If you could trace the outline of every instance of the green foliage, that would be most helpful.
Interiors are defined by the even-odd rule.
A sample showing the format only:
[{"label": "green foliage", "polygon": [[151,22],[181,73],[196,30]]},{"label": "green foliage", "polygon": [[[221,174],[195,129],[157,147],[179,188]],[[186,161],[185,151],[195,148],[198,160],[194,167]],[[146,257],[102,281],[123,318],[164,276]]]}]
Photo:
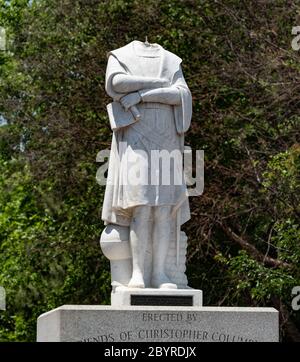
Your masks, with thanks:
[{"label": "green foliage", "polygon": [[[192,218],[185,227],[189,240],[187,271],[191,286],[203,289],[206,305],[271,305],[281,310],[283,320],[287,319],[300,329],[299,315],[290,311],[292,286],[300,285],[299,214],[299,125],[300,113],[298,101],[299,69],[299,54],[291,49],[290,28],[297,23],[297,5],[279,0],[268,2],[263,1],[155,0],[144,1],[132,0],[74,0],[0,1],[0,25],[7,29],[9,51],[0,53],[0,113],[10,123],[0,129],[0,284],[6,288],[8,296],[8,311],[0,313],[0,340],[34,340],[36,319],[39,314],[65,303],[109,303],[109,265],[100,252],[98,239],[103,227],[99,211],[105,190],[95,182],[97,152],[110,146],[111,135],[106,114],[107,97],[104,86],[107,51],[117,48],[134,39],[144,40],[146,34],[151,42],[157,42],[182,57],[185,76],[193,95],[193,123],[185,141],[194,149],[205,149],[205,190],[203,195],[191,199]],[[290,325],[283,325],[283,338],[295,340],[300,337],[289,330]]]},{"label": "green foliage", "polygon": [[245,251],[240,251],[237,256],[231,258],[227,261],[228,269],[231,275],[238,293],[248,293],[254,305],[258,303],[265,305],[272,305],[272,296],[279,294],[286,298],[290,298],[291,291],[294,285],[298,285],[300,280],[295,276],[278,269],[274,269],[266,268],[256,261],[251,258]]},{"label": "green foliage", "polygon": [[[0,240],[0,263],[1,267],[0,284],[5,287],[7,295],[7,312],[1,312],[1,325],[6,326],[0,329],[0,340],[34,340],[36,319],[39,314],[62,304],[78,304],[83,302],[89,304],[106,304],[109,300],[109,275],[107,262],[101,254],[97,244],[98,231],[101,227],[97,216],[91,217],[92,211],[87,209],[87,204],[75,206],[75,201],[66,203],[67,210],[57,210],[55,215],[47,205],[47,201],[34,184],[28,166],[23,160],[13,160],[0,163],[1,176],[0,183]],[[85,219],[89,219],[89,228],[84,228]],[[61,223],[61,218],[68,214],[68,218]]]}]

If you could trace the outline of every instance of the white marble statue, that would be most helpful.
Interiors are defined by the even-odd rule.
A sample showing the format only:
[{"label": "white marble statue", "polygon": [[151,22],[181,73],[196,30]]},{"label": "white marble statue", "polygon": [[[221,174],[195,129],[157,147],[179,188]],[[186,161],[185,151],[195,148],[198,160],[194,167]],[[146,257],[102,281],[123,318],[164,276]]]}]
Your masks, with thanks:
[{"label": "white marble statue", "polygon": [[[133,41],[122,48],[109,52],[106,76],[106,91],[113,100],[107,107],[113,134],[106,189],[102,212],[102,218],[106,226],[101,237],[101,246],[104,253],[111,261],[112,287],[121,286],[132,288],[188,288],[185,273],[186,235],[179,229],[190,217],[187,190],[183,177],[176,177],[182,174],[182,163],[177,162],[180,157],[166,165],[161,159],[158,163],[150,156],[162,151],[167,154],[182,155],[184,144],[184,133],[189,129],[192,113],[192,98],[181,69],[181,59],[158,44],[151,44],[147,42]],[[166,183],[162,176],[164,171],[170,174],[170,179]]]}]

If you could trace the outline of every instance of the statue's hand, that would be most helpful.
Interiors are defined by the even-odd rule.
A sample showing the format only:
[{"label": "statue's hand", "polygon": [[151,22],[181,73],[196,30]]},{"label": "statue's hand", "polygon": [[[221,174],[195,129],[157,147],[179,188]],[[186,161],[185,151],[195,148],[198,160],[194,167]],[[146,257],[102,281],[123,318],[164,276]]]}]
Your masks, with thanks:
[{"label": "statue's hand", "polygon": [[134,92],[126,95],[120,99],[120,102],[126,111],[127,111],[133,106],[137,104],[141,101],[141,97],[139,93],[138,92]]}]

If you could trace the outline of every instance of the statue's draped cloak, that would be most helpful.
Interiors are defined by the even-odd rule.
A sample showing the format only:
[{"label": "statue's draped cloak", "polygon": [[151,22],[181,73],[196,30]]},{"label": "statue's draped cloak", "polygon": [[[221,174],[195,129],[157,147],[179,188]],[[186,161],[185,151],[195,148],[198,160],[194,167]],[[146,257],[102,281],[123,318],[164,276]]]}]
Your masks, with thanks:
[{"label": "statue's draped cloak", "polygon": [[[185,182],[183,180],[181,184],[161,185],[126,185],[125,179],[128,175],[128,169],[125,165],[124,159],[136,156],[143,170],[150,175],[151,171],[145,162],[145,153],[150,157],[151,150],[183,151],[184,143],[184,133],[189,129],[192,113],[192,102],[191,95],[182,73],[181,66],[181,59],[174,54],[160,47],[160,65],[157,71],[157,78],[168,79],[171,86],[180,90],[181,104],[172,106],[158,103],[139,103],[137,107],[142,116],[141,120],[132,125],[119,129],[113,133],[106,188],[102,212],[102,219],[106,224],[111,223],[126,226],[130,226],[132,208],[139,205],[159,206],[166,205],[172,205],[173,215],[180,209],[180,225],[190,219],[190,213]],[[125,94],[115,92],[112,85],[112,80],[115,74],[127,74],[141,76],[147,75],[147,69],[143,69],[143,63],[134,50],[134,41],[123,47],[108,53],[108,62],[106,74],[106,91],[115,101],[119,101]],[[171,164],[170,171],[176,173],[176,165]],[[141,149],[143,154],[139,153]]]}]

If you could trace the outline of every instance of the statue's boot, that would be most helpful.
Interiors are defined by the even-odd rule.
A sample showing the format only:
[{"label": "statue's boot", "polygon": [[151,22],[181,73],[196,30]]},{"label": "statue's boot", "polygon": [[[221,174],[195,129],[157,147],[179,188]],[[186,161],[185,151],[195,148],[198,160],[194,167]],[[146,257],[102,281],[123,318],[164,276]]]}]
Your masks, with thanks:
[{"label": "statue's boot", "polygon": [[128,284],[128,287],[131,288],[145,288],[145,285],[144,280],[142,275],[138,273],[134,273],[136,274],[133,274],[131,279]]},{"label": "statue's boot", "polygon": [[168,289],[177,289],[177,285],[171,282],[169,278],[162,272],[160,274],[154,275],[153,274],[151,284],[153,288]]}]

